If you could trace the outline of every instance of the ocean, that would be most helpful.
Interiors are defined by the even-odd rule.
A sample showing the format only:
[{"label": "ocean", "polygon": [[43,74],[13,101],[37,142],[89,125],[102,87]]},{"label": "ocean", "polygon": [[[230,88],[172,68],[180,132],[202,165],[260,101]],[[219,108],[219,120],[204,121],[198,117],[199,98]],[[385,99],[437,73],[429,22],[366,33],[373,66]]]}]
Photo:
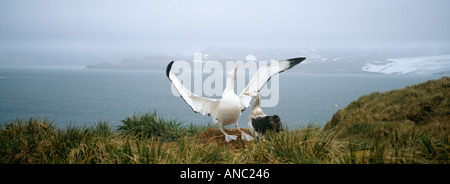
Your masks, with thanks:
[{"label": "ocean", "polygon": [[[100,121],[106,120],[114,127],[120,125],[123,119],[134,114],[141,114],[155,110],[161,115],[167,118],[180,120],[186,124],[206,124],[212,121],[210,117],[195,113],[191,109],[181,98],[172,95],[170,82],[167,78],[164,70],[104,70],[88,69],[82,67],[41,66],[0,66],[0,120],[2,124],[6,122],[33,117],[52,120],[59,127],[65,127],[71,125],[83,127],[93,125]],[[314,123],[323,126],[338,109],[345,108],[348,104],[362,96],[374,92],[384,92],[390,90],[403,88],[407,86],[424,82],[431,79],[438,79],[442,77],[438,75],[394,75],[372,74],[337,74],[286,72],[280,74],[279,93],[279,101],[277,106],[263,108],[264,112],[269,115],[277,114],[285,125],[291,128],[300,127],[310,123]],[[251,107],[248,107],[242,114],[239,120],[239,127],[247,127],[247,120]]]}]

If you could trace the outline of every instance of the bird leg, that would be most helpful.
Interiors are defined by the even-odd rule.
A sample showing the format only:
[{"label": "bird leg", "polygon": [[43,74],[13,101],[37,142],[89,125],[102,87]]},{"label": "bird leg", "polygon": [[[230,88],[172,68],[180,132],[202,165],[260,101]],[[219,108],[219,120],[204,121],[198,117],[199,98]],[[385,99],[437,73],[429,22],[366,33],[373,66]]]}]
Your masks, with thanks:
[{"label": "bird leg", "polygon": [[254,139],[253,137],[245,133],[241,130],[239,128],[236,123],[236,127],[242,134],[242,138],[243,140],[250,141]]},{"label": "bird leg", "polygon": [[222,126],[219,127],[219,128],[221,131],[225,136],[226,141],[228,142],[232,140],[236,140],[237,138],[237,136],[235,135],[229,135],[226,133],[224,131]]}]

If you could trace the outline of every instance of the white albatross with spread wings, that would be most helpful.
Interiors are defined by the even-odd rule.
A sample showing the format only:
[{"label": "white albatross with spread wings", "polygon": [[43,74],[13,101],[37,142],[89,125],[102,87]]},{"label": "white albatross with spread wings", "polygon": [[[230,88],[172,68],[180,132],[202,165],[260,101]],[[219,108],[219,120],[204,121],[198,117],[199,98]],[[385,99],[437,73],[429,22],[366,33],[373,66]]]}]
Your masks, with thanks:
[{"label": "white albatross with spread wings", "polygon": [[248,141],[253,140],[253,137],[240,130],[238,126],[238,119],[241,114],[250,104],[252,97],[246,95],[243,93],[255,90],[259,91],[267,82],[273,76],[288,69],[289,69],[298,64],[306,58],[304,57],[299,57],[276,62],[266,66],[261,66],[250,81],[246,88],[241,92],[239,96],[234,92],[234,85],[236,81],[238,62],[236,62],[235,67],[229,71],[225,89],[222,95],[222,99],[214,99],[198,96],[187,89],[179,80],[174,73],[170,72],[174,61],[170,62],[166,69],[166,74],[169,79],[170,80],[186,103],[191,107],[194,112],[204,115],[208,115],[213,118],[214,123],[218,124],[220,129],[225,136],[226,142],[237,139],[237,135],[229,135],[223,131],[223,127],[229,125],[235,126],[242,134],[242,139]]}]

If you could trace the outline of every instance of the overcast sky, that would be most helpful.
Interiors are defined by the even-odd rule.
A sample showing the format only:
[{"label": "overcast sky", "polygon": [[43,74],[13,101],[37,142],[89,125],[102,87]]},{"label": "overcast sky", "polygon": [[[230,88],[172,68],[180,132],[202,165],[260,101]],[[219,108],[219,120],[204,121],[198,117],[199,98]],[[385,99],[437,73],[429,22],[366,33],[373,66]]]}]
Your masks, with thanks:
[{"label": "overcast sky", "polygon": [[172,50],[176,51],[201,49],[212,47],[294,48],[338,46],[346,45],[356,46],[390,45],[395,44],[418,45],[444,45],[450,43],[450,0],[279,0],[268,1],[256,0],[209,0],[181,1],[163,0],[159,1],[143,0],[33,0],[0,0],[0,47],[53,47],[103,49],[137,49]]}]

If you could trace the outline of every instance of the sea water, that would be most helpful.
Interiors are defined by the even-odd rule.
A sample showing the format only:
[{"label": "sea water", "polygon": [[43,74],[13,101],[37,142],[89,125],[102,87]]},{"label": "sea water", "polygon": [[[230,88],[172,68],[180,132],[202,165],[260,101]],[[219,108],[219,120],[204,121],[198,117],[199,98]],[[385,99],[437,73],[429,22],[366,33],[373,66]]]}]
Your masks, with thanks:
[{"label": "sea water", "polygon": [[[64,127],[70,124],[78,126],[89,126],[104,120],[108,121],[110,125],[117,126],[128,116],[156,111],[161,115],[169,119],[176,119],[182,121],[186,124],[206,124],[213,121],[210,117],[195,113],[191,109],[181,98],[173,95],[170,88],[171,84],[167,78],[164,70],[97,70],[80,67],[21,66],[0,66],[0,122],[2,123],[19,119],[26,119],[31,117],[46,118],[54,122],[58,127]],[[431,75],[399,75],[302,73],[287,71],[280,74],[279,102],[277,106],[263,109],[266,114],[271,115],[276,114],[281,117],[282,122],[290,127],[300,127],[309,123],[313,123],[323,126],[339,108],[345,108],[348,104],[362,96],[374,92],[382,92],[424,82],[431,79],[438,79],[443,76]],[[242,113],[239,122],[239,127],[247,127],[247,118],[250,112],[251,106]]]}]

